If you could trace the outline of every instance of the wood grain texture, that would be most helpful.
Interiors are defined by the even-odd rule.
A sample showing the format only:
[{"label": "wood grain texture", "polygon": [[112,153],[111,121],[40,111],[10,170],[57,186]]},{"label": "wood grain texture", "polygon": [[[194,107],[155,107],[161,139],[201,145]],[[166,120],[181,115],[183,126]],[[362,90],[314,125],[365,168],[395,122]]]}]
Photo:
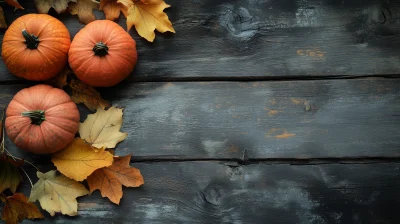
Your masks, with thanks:
[{"label": "wood grain texture", "polygon": [[[319,165],[304,166],[256,164],[247,166],[242,166],[233,163],[207,162],[191,162],[173,163],[135,163],[130,165],[140,169],[145,178],[145,184],[139,188],[124,188],[124,195],[119,206],[114,205],[96,191],[91,195],[79,199],[78,217],[71,218],[59,215],[53,218],[47,216],[47,220],[33,222],[38,223],[147,223],[155,224],[162,223],[227,223],[242,224],[253,223],[284,224],[288,223],[305,224],[320,224],[351,223],[355,224],[374,223],[386,224],[399,223],[400,219],[398,212],[400,201],[400,176],[399,172],[400,164],[392,163],[375,164]],[[22,190],[29,195],[29,183],[25,183]],[[33,176],[33,170],[27,171]]]},{"label": "wood grain texture", "polygon": [[[166,2],[173,6],[166,11],[176,30],[176,34],[158,34],[155,43],[151,44],[137,36],[135,29],[129,32],[137,42],[139,58],[136,70],[127,80],[158,80],[163,79],[234,77],[260,78],[344,76],[387,75],[397,74],[400,63],[400,19],[400,0],[365,0],[361,1],[347,0],[322,1],[318,0],[273,0],[269,1],[255,0],[190,0],[184,1],[170,0]],[[27,10],[14,12],[11,7],[5,7],[6,19],[9,24],[22,14],[36,12],[33,1],[21,0],[21,3]],[[65,14],[58,16],[54,12],[50,12],[67,25],[72,37],[83,27],[75,16]],[[8,73],[4,65],[0,63],[0,80],[14,80],[17,78]],[[122,16],[117,22],[125,28],[125,20]],[[98,19],[104,19],[103,13],[98,11],[96,15]],[[0,32],[1,41],[5,32]]]},{"label": "wood grain texture", "polygon": [[[281,158],[306,159],[315,158],[399,157],[400,137],[400,79],[390,79],[376,78],[372,79],[285,82],[214,82],[132,83],[112,88],[102,89],[101,94],[115,106],[124,108],[122,132],[128,132],[128,137],[116,147],[116,155],[132,154],[137,157],[156,159],[235,159],[244,163],[250,160]],[[23,86],[12,85],[0,87],[0,94],[11,95]],[[82,122],[89,111],[84,106],[80,106]],[[10,142],[10,150],[15,150]]]},{"label": "wood grain texture", "polygon": [[105,91],[102,95],[111,100],[112,104],[124,107],[124,117],[123,130],[128,132],[128,138],[118,146],[117,154],[125,154],[131,152],[136,156],[175,156],[179,158],[235,158],[240,160],[270,158],[364,157],[392,157],[399,156],[400,138],[400,79],[367,79],[361,80],[312,81],[300,82],[201,82],[149,83],[131,84]]}]

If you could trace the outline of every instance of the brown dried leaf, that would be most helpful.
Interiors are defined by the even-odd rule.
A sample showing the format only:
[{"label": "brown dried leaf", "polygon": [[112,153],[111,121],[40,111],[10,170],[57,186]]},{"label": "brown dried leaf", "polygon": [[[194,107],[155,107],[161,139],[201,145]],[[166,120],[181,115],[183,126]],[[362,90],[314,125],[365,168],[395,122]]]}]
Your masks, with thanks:
[{"label": "brown dried leaf", "polygon": [[0,126],[0,152],[5,150],[2,149],[4,149],[4,145],[3,144],[4,138],[3,134],[5,133],[3,131],[4,127],[3,129],[4,116],[5,112],[4,114],[4,108],[0,107],[2,111],[1,115]]},{"label": "brown dried leaf", "polygon": [[21,222],[25,219],[43,219],[44,217],[43,215],[34,203],[30,202],[28,202],[28,198],[24,195],[21,193],[15,193],[15,194],[9,197],[5,198],[0,198],[5,202],[5,206],[3,209],[2,214],[2,218],[6,223],[7,224],[16,224]]},{"label": "brown dried leaf", "polygon": [[74,102],[78,104],[80,103],[84,103],[90,110],[95,111],[99,108],[103,109],[111,106],[106,100],[102,99],[99,93],[92,87],[78,80],[71,80],[70,84],[68,85],[71,87],[72,91],[72,95],[71,97]]},{"label": "brown dried leaf", "polygon": [[0,155],[0,193],[7,189],[9,189],[14,193],[15,193],[18,186],[22,180],[22,178],[18,169],[24,162],[23,160],[14,161],[13,159],[8,156],[5,155],[5,154],[1,154],[3,155]]},{"label": "brown dried leaf", "polygon": [[76,0],[35,0],[35,4],[38,11],[40,13],[46,14],[51,9],[49,8],[54,8],[56,12],[60,14],[61,13],[65,12],[67,9],[69,1],[70,2],[76,2]]},{"label": "brown dried leaf", "polygon": [[144,4],[160,4],[165,0],[139,0]]},{"label": "brown dried leaf", "polygon": [[93,12],[94,9],[98,9],[99,8],[99,4],[97,1],[93,0],[77,0],[77,2],[70,3],[69,6],[69,10],[72,15],[78,15],[79,20],[83,23],[87,24],[95,20],[96,20],[96,18]]},{"label": "brown dried leaf", "polygon": [[123,195],[122,189],[122,185],[129,187],[138,187],[144,183],[143,177],[138,169],[130,167],[130,162],[131,154],[123,157],[115,157],[112,165],[95,171],[94,173],[87,178],[88,183],[91,193],[97,189],[100,190],[102,197],[108,197],[113,203],[118,204]]},{"label": "brown dried leaf", "polygon": [[100,10],[104,11],[105,16],[106,14],[106,19],[110,20],[114,20],[120,17],[121,8],[122,7],[124,6],[120,3],[117,3],[117,0],[100,0]]},{"label": "brown dried leaf", "polygon": [[3,8],[0,6],[0,28],[7,28],[8,26],[5,20]]}]

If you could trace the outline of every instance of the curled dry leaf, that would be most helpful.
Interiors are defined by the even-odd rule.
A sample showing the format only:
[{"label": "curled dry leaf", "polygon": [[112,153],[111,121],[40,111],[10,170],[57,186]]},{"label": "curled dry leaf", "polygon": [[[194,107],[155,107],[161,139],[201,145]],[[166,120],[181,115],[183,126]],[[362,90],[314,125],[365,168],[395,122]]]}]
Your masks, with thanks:
[{"label": "curled dry leaf", "polygon": [[79,131],[80,137],[93,146],[97,148],[115,148],[116,145],[127,137],[128,133],[123,133],[119,131],[122,125],[122,117],[123,113],[121,109],[114,107],[110,107],[107,111],[99,108],[95,114],[90,114],[84,122],[80,124]]},{"label": "curled dry leaf", "polygon": [[28,202],[28,198],[24,195],[21,193],[17,193],[9,197],[0,197],[0,198],[5,204],[5,205],[2,212],[2,218],[6,223],[7,224],[16,224],[21,222],[25,219],[43,219],[44,217],[43,215],[34,203],[30,202]]},{"label": "curled dry leaf", "polygon": [[129,166],[131,155],[120,157],[115,157],[112,165],[111,166],[96,170],[96,171],[87,178],[88,183],[91,193],[97,189],[100,190],[102,197],[108,197],[113,203],[118,204],[123,195],[122,189],[122,185],[129,187],[137,187],[145,183],[139,170],[135,168]]},{"label": "curled dry leaf", "polygon": [[98,1],[92,0],[77,0],[77,2],[70,3],[68,8],[69,8],[70,13],[73,15],[78,15],[79,20],[83,23],[87,24],[95,20],[96,20],[96,18],[93,12],[94,9],[98,9],[99,5]]},{"label": "curled dry leaf", "polygon": [[138,33],[138,34],[150,42],[153,42],[155,38],[155,34],[154,31],[156,30],[163,33],[169,31],[175,33],[175,31],[167,15],[164,11],[164,9],[171,7],[163,1],[157,0],[148,0],[136,1],[132,4],[125,3],[128,0],[117,0],[126,6],[122,10],[124,14],[127,19],[127,30],[130,30],[134,25]]},{"label": "curled dry leaf", "polygon": [[5,0],[6,3],[12,6],[13,6],[18,9],[22,9],[22,10],[24,9],[19,3],[17,0]]},{"label": "curled dry leaf", "polygon": [[51,9],[49,8],[54,8],[56,12],[60,14],[61,13],[65,12],[67,9],[69,1],[70,2],[76,2],[76,0],[35,0],[35,4],[37,9],[39,13],[43,13],[46,14]]},{"label": "curled dry leaf", "polygon": [[37,183],[33,186],[29,200],[29,201],[33,202],[39,200],[41,207],[45,210],[50,213],[51,216],[55,216],[55,212],[60,212],[65,215],[73,216],[77,215],[77,208],[78,206],[76,198],[82,196],[86,195],[90,192],[82,184],[66,177],[62,175],[56,175],[56,171],[53,170],[46,173],[36,172],[39,179]]},{"label": "curled dry leaf", "polygon": [[0,28],[7,28],[8,26],[5,20],[3,8],[0,6]]},{"label": "curled dry leaf", "polygon": [[95,111],[99,108],[103,109],[112,106],[106,100],[102,99],[102,98],[98,92],[92,87],[78,80],[73,79],[70,83],[69,86],[70,86],[72,90],[72,94],[71,98],[74,102],[78,104],[80,103],[84,103],[90,110]]},{"label": "curled dry leaf", "polygon": [[18,186],[22,180],[22,178],[18,169],[18,167],[22,166],[24,162],[23,160],[14,161],[13,159],[8,156],[5,155],[5,154],[1,154],[3,155],[0,155],[0,193],[7,189],[9,189],[14,193],[15,193]]},{"label": "curled dry leaf", "polygon": [[87,144],[83,140],[79,138],[75,138],[66,148],[56,153],[52,157],[52,161],[59,171],[66,176],[73,179],[77,181],[82,181],[85,179],[97,169],[108,166],[112,165],[113,159],[113,155],[103,149],[98,149],[97,153],[89,144]]}]

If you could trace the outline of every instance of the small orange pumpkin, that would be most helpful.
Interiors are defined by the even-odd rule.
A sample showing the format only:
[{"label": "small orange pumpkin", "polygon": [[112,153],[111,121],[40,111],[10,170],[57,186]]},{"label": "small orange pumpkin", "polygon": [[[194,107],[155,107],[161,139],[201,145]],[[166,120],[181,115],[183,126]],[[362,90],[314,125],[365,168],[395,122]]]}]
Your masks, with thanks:
[{"label": "small orange pumpkin", "polygon": [[137,61],[136,41],[120,26],[116,23],[109,20],[95,20],[87,25],[78,32],[73,39],[68,54],[68,60],[71,68],[79,79],[86,84],[97,87],[107,87],[115,85],[125,79],[133,70]]},{"label": "small orange pumpkin", "polygon": [[23,79],[38,81],[50,79],[59,73],[67,63],[68,52],[71,41],[69,31],[63,23],[57,19],[49,15],[43,14],[27,14],[16,19],[9,27],[5,33],[2,45],[2,58],[8,69],[13,74]]},{"label": "small orange pumpkin", "polygon": [[80,114],[76,105],[71,99],[69,95],[62,90],[48,85],[41,84],[20,90],[13,98],[9,104],[6,112],[5,129],[9,138],[20,148],[27,151],[38,154],[46,154],[55,152],[64,148],[74,139],[79,127]]}]

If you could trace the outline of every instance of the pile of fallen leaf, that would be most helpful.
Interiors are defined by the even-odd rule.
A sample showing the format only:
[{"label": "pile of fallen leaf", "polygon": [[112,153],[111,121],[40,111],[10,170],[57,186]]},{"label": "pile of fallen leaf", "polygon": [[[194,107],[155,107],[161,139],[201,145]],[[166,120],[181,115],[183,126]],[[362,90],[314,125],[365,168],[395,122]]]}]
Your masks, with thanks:
[{"label": "pile of fallen leaf", "polygon": [[[59,212],[65,215],[73,216],[77,215],[78,204],[77,198],[88,194],[96,190],[100,190],[102,197],[106,197],[115,204],[119,204],[123,195],[122,186],[131,187],[137,187],[145,183],[139,170],[130,166],[131,155],[115,156],[113,151],[117,144],[127,138],[127,133],[120,132],[123,120],[123,109],[112,106],[92,87],[74,78],[68,66],[55,78],[46,83],[62,89],[66,88],[70,91],[72,100],[78,104],[82,103],[95,113],[88,115],[84,122],[80,123],[79,134],[66,148],[53,154],[51,161],[57,169],[45,172],[41,172],[33,163],[14,156],[6,149],[4,138],[3,118],[0,127],[0,205],[2,209],[1,218],[8,224],[18,223],[25,219],[41,219],[45,217],[34,202],[39,201],[40,207],[52,216]],[[86,24],[96,19],[93,10],[100,10],[105,13],[106,19],[113,20],[118,19],[121,11],[125,17],[128,31],[134,26],[140,36],[151,42],[155,39],[155,31],[164,32],[168,31],[175,32],[164,10],[169,7],[163,0],[102,0],[98,1],[90,0],[35,0],[35,4],[39,13],[48,13],[50,8],[54,8],[57,13],[64,13],[68,12],[73,15],[78,15],[80,21]],[[25,174],[32,187],[29,198],[17,190]],[[24,169],[24,165],[30,165],[37,170],[37,182],[33,182]],[[2,8],[0,6],[0,28],[7,28]],[[24,10],[17,0],[4,1],[17,9]]]},{"label": "pile of fallen leaf", "polygon": [[[89,109],[97,111],[88,115],[84,122],[80,123],[79,134],[66,148],[53,154],[51,160],[57,169],[43,173],[31,162],[13,156],[6,148],[4,142],[4,130],[2,125],[1,132],[2,139],[0,147],[0,200],[5,204],[2,210],[1,218],[8,224],[18,223],[25,219],[45,218],[34,202],[39,200],[41,208],[54,216],[57,211],[65,215],[73,216],[77,215],[78,204],[76,198],[86,195],[96,190],[100,190],[102,196],[107,198],[112,202],[118,205],[123,195],[122,186],[131,187],[137,187],[145,183],[139,170],[130,166],[131,155],[119,156],[113,156],[113,150],[117,144],[127,138],[127,133],[120,132],[123,120],[123,109],[112,106],[105,100],[101,98],[100,94],[92,87],[82,83],[78,79],[73,79],[68,83],[67,78],[70,71],[66,69],[48,83],[60,88],[67,86],[72,90],[71,98],[77,103],[84,103]],[[22,180],[23,173],[27,175],[23,167],[24,164],[31,165],[37,170],[38,182],[32,183],[31,178],[27,177],[31,183],[32,187],[29,198],[23,194],[17,192],[17,188]],[[85,187],[84,182],[88,184],[89,190]],[[7,190],[12,195],[7,197]]]},{"label": "pile of fallen leaf", "polygon": [[[139,35],[152,43],[155,38],[154,30],[156,30],[163,33],[168,31],[174,33],[175,31],[167,15],[164,10],[170,6],[163,1],[165,0],[102,0],[98,1],[94,0],[35,0],[35,3],[38,13],[49,13],[50,8],[54,8],[57,13],[69,13],[73,15],[77,15],[80,21],[86,24],[96,20],[93,10],[98,10],[103,11],[107,20],[115,20],[119,18],[121,11],[126,19],[126,23],[128,32],[134,25]],[[3,10],[0,6],[0,28],[7,28],[7,24],[4,15]],[[23,6],[19,4],[17,0],[5,0],[5,2],[17,9],[24,10]]]}]

